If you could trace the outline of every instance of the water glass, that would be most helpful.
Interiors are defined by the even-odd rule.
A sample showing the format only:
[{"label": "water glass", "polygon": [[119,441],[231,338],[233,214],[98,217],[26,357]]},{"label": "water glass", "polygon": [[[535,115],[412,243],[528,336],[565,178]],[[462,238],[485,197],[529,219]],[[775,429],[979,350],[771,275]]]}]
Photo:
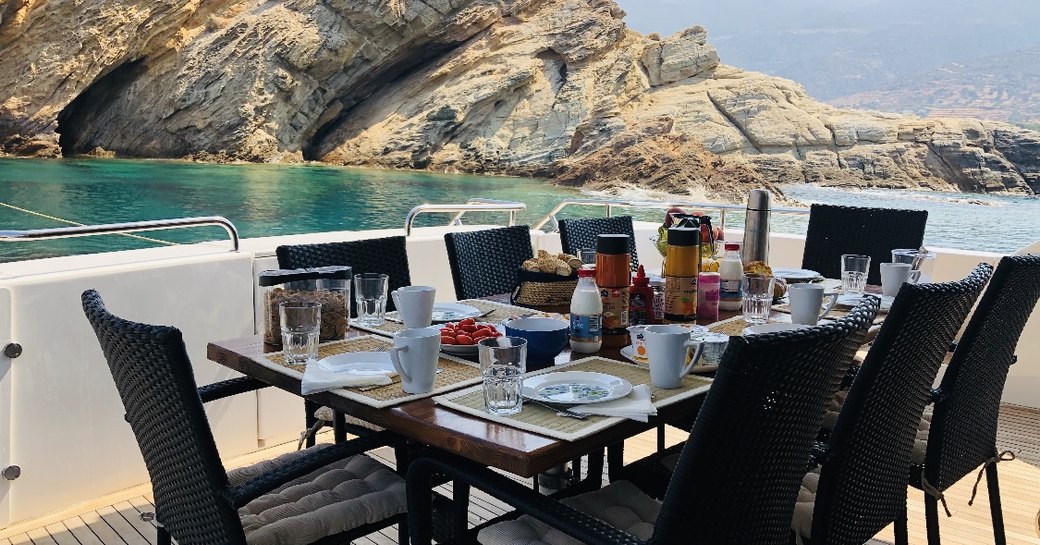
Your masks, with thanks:
[{"label": "water glass", "polygon": [[578,250],[578,256],[582,263],[584,268],[588,268],[595,267],[596,261],[597,252],[595,248],[586,248]]},{"label": "water glass", "polygon": [[865,290],[871,258],[867,255],[851,254],[843,254],[841,257],[841,271],[842,291],[846,294],[863,294]]},{"label": "water glass", "polygon": [[321,304],[313,301],[287,301],[279,304],[279,315],[282,338],[283,353],[286,364],[297,365],[305,364],[308,360],[317,359],[321,320]]},{"label": "water glass", "polygon": [[522,396],[521,391],[524,374],[526,370],[527,340],[519,337],[482,338],[478,344],[479,361],[483,380],[483,390],[486,408],[489,413],[500,415],[512,415],[520,412],[522,408]]},{"label": "water glass", "polygon": [[382,325],[385,321],[385,316],[389,277],[385,274],[368,273],[354,274],[355,292],[358,320],[362,325],[371,327]]},{"label": "water glass", "polygon": [[775,278],[771,276],[757,275],[745,275],[742,280],[743,319],[747,324],[764,324],[768,321],[772,304]]},{"label": "water glass", "polygon": [[908,281],[911,283],[931,283],[936,256],[935,252],[925,251],[923,252],[918,249],[894,249],[892,252],[892,263],[905,263],[914,265],[916,261],[917,269],[912,271]]}]

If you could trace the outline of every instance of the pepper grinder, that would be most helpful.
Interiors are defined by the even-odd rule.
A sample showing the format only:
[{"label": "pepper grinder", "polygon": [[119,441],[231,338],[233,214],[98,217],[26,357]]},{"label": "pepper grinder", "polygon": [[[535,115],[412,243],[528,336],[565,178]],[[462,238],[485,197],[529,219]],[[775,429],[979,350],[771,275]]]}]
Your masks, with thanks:
[{"label": "pepper grinder", "polygon": [[750,191],[747,205],[742,252],[742,259],[743,265],[755,261],[768,262],[769,224],[771,209],[771,197],[769,191],[756,189]]}]

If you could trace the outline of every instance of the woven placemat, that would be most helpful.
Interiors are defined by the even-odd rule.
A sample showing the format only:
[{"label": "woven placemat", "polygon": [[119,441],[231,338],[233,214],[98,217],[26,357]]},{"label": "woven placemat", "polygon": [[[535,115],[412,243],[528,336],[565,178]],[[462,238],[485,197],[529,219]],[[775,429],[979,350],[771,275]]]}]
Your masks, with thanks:
[{"label": "woven placemat", "polygon": [[[840,308],[836,306],[828,313],[827,318],[832,319],[838,319],[846,317],[851,313],[852,309]],[[782,303],[773,306],[772,310],[790,315],[790,303]],[[880,309],[873,323],[877,324],[883,322],[886,314],[887,316],[888,310],[886,309]]]},{"label": "woven placemat", "polygon": [[[503,416],[490,414],[485,409],[482,385],[435,397],[434,401],[448,408],[556,439],[572,441],[582,438],[624,421],[618,417],[590,416],[583,420],[557,416],[554,411],[532,403],[525,403],[521,412],[515,415]],[[631,364],[594,356],[534,373],[529,372],[528,376],[560,371],[585,371],[603,373],[626,379],[634,385],[646,384],[650,387],[653,403],[659,408],[706,392],[711,384],[711,378],[691,375],[684,377],[681,387],[674,389],[660,389],[650,385],[649,369]]]},{"label": "woven placemat", "polygon": [[[738,316],[708,325],[709,331],[734,336],[742,336],[744,329],[751,325],[744,320],[742,316]],[[779,313],[771,313],[769,323],[791,323],[791,318],[789,314]]]},{"label": "woven placemat", "polygon": [[[479,299],[468,299],[459,302],[476,308],[484,315],[476,319],[481,322],[486,322],[498,324],[514,316],[526,317],[536,314],[538,312],[528,308]],[[404,324],[393,320],[398,319],[398,313],[396,311],[386,313],[387,321],[378,326],[367,326],[362,324],[355,319],[350,321],[350,325],[360,330],[382,335],[390,336],[405,329]]]},{"label": "woven placemat", "polygon": [[[390,385],[337,389],[332,392],[376,408],[387,407],[414,400],[432,396],[481,382],[480,370],[476,364],[441,353],[437,366],[443,370],[435,376],[433,391],[420,394],[410,394],[403,391],[400,384],[400,377],[395,375]],[[373,335],[369,335],[319,345],[318,359],[338,354],[352,352],[387,351],[394,343],[389,339]],[[264,362],[295,373],[301,380],[304,369],[304,365],[290,365],[285,362],[281,351],[264,354]]]}]

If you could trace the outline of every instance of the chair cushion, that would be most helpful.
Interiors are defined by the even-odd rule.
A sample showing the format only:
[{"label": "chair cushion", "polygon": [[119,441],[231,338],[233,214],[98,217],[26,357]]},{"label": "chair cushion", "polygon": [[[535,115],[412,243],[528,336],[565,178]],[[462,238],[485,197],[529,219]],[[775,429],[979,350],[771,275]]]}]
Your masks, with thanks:
[{"label": "chair cushion", "polygon": [[800,545],[811,538],[814,505],[820,477],[819,469],[806,474],[802,481],[795,507],[794,514],[791,527],[795,534],[795,542]]},{"label": "chair cushion", "polygon": [[[920,465],[924,463],[927,447],[927,443],[933,411],[933,405],[927,406],[919,423],[914,446],[911,457],[911,460],[914,465]],[[827,409],[822,428],[829,431],[833,429],[837,421],[838,416],[848,394],[848,389],[837,392],[828,403]]]},{"label": "chair cushion", "polygon": [[[347,424],[376,431],[384,431],[384,428],[348,414],[345,414],[345,420]],[[318,420],[327,422],[331,424],[334,420],[334,411],[330,407],[322,406],[314,412],[314,418]]]},{"label": "chair cushion", "polygon": [[[629,481],[619,481],[599,490],[561,500],[564,504],[602,520],[614,527],[643,540],[649,539],[653,532],[653,526],[660,511],[661,503],[645,494]],[[561,531],[549,526],[529,515],[523,515],[517,519],[497,523],[481,530],[478,535],[478,542],[484,545],[583,545],[579,541]]]},{"label": "chair cushion", "polygon": [[[405,482],[399,475],[384,465],[364,455],[357,455],[328,465],[310,474],[292,481],[254,500],[239,510],[247,542],[251,545],[304,545],[367,524],[375,523],[392,516],[406,512]],[[312,448],[286,454],[277,458],[227,472],[231,485],[240,484],[296,457],[330,445],[318,445]]]}]

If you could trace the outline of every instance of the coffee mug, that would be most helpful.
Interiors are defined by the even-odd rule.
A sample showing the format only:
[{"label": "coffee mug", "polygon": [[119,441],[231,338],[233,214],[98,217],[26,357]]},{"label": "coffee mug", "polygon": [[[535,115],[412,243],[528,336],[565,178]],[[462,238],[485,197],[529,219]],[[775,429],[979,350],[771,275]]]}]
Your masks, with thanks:
[{"label": "coffee mug", "polygon": [[421,328],[417,329],[407,329],[394,334],[394,346],[389,349],[389,355],[394,366],[402,380],[401,384],[404,392],[412,394],[425,393],[432,390],[435,377],[440,347],[440,333],[438,329],[432,328]]},{"label": "coffee mug", "polygon": [[[682,378],[691,371],[701,357],[705,344],[691,339],[689,328],[677,325],[652,325],[645,328],[644,333],[648,355],[651,383],[658,388],[678,388],[681,384]],[[692,346],[696,348],[693,358],[686,364]]]},{"label": "coffee mug", "polygon": [[[804,325],[815,325],[832,310],[838,299],[838,293],[826,294],[823,285],[801,283],[789,285],[788,294],[792,323]],[[824,295],[830,295],[830,302],[824,307]]]},{"label": "coffee mug", "polygon": [[902,285],[911,280],[911,265],[906,263],[880,263],[880,271],[883,295],[894,297],[899,291]]},{"label": "coffee mug", "polygon": [[399,288],[391,292],[398,314],[406,328],[420,328],[432,326],[432,315],[436,291],[434,287],[426,286],[408,286]]}]

